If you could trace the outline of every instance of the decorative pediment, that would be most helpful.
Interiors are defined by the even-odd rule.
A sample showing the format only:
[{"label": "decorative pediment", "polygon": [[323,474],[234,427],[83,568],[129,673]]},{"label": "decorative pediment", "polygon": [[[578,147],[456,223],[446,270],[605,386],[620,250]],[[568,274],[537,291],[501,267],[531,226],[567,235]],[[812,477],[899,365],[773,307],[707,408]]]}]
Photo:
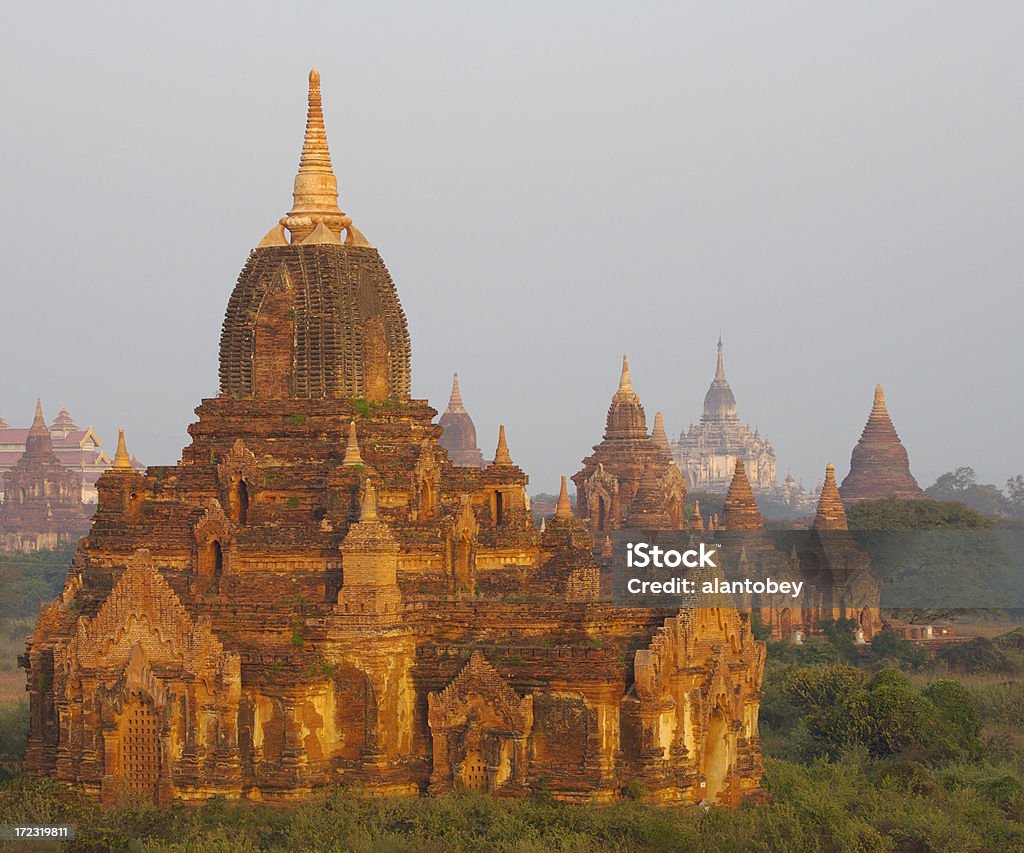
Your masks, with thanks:
[{"label": "decorative pediment", "polygon": [[433,448],[430,442],[426,440],[422,442],[414,471],[416,483],[426,479],[433,481],[438,478],[440,471],[435,457]]},{"label": "decorative pediment", "polygon": [[212,633],[208,616],[193,620],[174,592],[156,569],[148,550],[139,550],[131,559],[127,568],[94,618],[80,617],[76,634],[63,651],[62,658],[68,667],[87,670],[101,669],[107,670],[125,667],[140,646],[150,665],[201,673],[212,665],[219,669],[229,662],[234,667],[238,666],[237,657],[225,654],[222,644]]},{"label": "decorative pediment", "polygon": [[452,538],[456,540],[463,539],[471,542],[476,540],[479,532],[479,524],[473,511],[471,502],[468,497],[464,495],[452,527]]},{"label": "decorative pediment", "polygon": [[260,469],[256,457],[246,446],[243,440],[239,438],[234,443],[228,455],[217,467],[218,481],[223,485],[229,484],[234,477],[244,480],[252,487],[260,484]]},{"label": "decorative pediment", "polygon": [[618,479],[604,467],[603,463],[599,463],[593,473],[585,482],[586,487],[588,494],[592,495],[603,494],[608,501],[618,492]]},{"label": "decorative pediment", "polygon": [[881,583],[876,573],[869,567],[864,567],[855,573],[847,582],[842,592],[842,598],[847,608],[878,608],[880,604]]},{"label": "decorative pediment", "polygon": [[197,522],[194,531],[195,542],[200,546],[214,539],[223,543],[229,538],[231,523],[218,500],[211,497],[206,503],[204,512]]},{"label": "decorative pediment", "polygon": [[487,661],[480,651],[474,651],[466,665],[450,684],[440,693],[429,693],[428,698],[430,727],[435,730],[442,730],[462,727],[472,720],[479,719],[486,709],[495,717],[491,722],[510,732],[526,734],[533,727],[533,696],[520,697],[508,683]]}]

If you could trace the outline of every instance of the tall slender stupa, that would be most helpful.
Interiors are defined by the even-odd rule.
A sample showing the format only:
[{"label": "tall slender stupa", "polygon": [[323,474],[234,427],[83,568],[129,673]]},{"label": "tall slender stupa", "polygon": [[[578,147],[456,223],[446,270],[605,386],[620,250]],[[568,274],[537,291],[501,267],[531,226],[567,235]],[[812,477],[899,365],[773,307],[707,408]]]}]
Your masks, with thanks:
[{"label": "tall slender stupa", "polygon": [[891,498],[906,499],[917,499],[926,497],[910,471],[907,451],[902,444],[887,411],[883,387],[877,384],[870,414],[859,441],[852,451],[850,471],[839,488],[843,503],[848,507],[860,501]]}]

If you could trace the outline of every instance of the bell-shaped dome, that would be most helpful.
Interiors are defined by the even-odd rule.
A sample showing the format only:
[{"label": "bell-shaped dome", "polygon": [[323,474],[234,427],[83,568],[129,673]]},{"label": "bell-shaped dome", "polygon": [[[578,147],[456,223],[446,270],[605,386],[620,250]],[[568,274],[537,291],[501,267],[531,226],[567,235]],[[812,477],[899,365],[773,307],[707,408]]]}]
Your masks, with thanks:
[{"label": "bell-shaped dome", "polygon": [[224,397],[289,398],[365,397],[371,400],[407,400],[411,391],[410,342],[406,320],[393,282],[380,256],[337,205],[337,189],[324,130],[319,76],[315,69],[310,73],[307,123],[299,170],[295,183],[293,209],[265,237],[249,257],[229,300],[220,343],[220,387]]},{"label": "bell-shaped dome", "polygon": [[704,400],[703,413],[703,420],[738,420],[736,399],[725,376],[723,354],[723,345],[720,337],[718,344],[718,349],[716,373]]}]

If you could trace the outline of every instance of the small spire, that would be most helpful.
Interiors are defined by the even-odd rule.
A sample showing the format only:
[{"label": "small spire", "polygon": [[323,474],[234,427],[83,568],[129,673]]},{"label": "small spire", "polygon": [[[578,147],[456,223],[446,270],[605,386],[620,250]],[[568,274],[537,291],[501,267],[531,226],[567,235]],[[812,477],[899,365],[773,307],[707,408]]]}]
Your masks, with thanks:
[{"label": "small spire", "polygon": [[631,379],[630,375],[627,355],[624,354],[619,386],[618,391],[622,393],[629,394],[635,393],[631,383]]},{"label": "small spire", "polygon": [[132,470],[132,461],[126,447],[124,429],[120,427],[119,431],[116,451],[112,467],[116,470]]},{"label": "small spire", "polygon": [[722,518],[722,525],[727,530],[757,530],[763,528],[762,518],[745,471],[745,464],[743,458],[737,458],[734,473],[725,501]]},{"label": "small spire", "polygon": [[818,530],[848,530],[848,525],[845,511],[835,479],[835,472],[833,463],[828,463],[826,467],[825,478],[820,494],[813,527]]},{"label": "small spire", "polygon": [[37,398],[33,423],[32,426],[42,425],[45,426],[45,422],[42,411],[41,402],[41,398]]},{"label": "small spire", "polygon": [[704,530],[705,528],[703,517],[700,509],[699,500],[695,500],[694,507],[690,520],[689,527],[696,530]]},{"label": "small spire", "polygon": [[[339,209],[337,182],[332,166],[324,124],[319,72],[315,68],[310,71],[309,78],[307,120],[299,168],[294,183],[292,210],[280,221],[291,233],[293,243],[301,242],[312,233],[318,224],[322,224],[336,235],[351,225],[351,219]],[[313,242],[327,242],[322,239]]]},{"label": "small spire", "polygon": [[371,480],[366,480],[365,485],[364,492],[360,507],[360,522],[374,521],[378,521],[377,508],[377,495],[376,488]]},{"label": "small spire", "polygon": [[357,439],[357,434],[355,421],[353,419],[350,424],[344,458],[342,463],[344,467],[364,466],[365,464],[362,458]]},{"label": "small spire", "polygon": [[655,414],[654,424],[652,432],[652,439],[656,445],[665,450],[671,450],[664,425],[664,419],[661,411]]},{"label": "small spire", "polygon": [[493,465],[513,465],[510,455],[506,440],[505,427],[502,423],[499,428],[499,436]]},{"label": "small spire", "polygon": [[872,410],[872,415],[887,415],[885,398],[883,386],[881,384],[877,384],[875,389]]},{"label": "small spire", "polygon": [[717,348],[717,361],[715,377],[716,380],[725,380],[724,362],[723,353],[723,342],[720,334],[718,341]]},{"label": "small spire", "polygon": [[462,400],[457,372],[454,373],[452,387],[447,412],[450,413],[462,413],[466,411]]},{"label": "small spire", "polygon": [[567,490],[567,479],[565,475],[561,476],[561,486],[556,507],[555,518],[561,520],[566,520],[573,517],[573,513]]}]

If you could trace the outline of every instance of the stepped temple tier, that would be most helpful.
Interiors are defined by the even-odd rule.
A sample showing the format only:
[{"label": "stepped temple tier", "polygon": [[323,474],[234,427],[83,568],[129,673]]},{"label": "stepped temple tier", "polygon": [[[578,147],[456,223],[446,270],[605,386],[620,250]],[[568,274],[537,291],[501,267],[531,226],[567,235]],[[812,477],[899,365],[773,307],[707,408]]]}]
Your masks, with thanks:
[{"label": "stepped temple tier", "polygon": [[[94,524],[74,557],[63,593],[42,614],[21,663],[27,671],[31,720],[25,766],[29,773],[77,784],[109,803],[126,791],[161,803],[223,796],[270,800],[300,799],[318,784],[351,783],[379,793],[426,794],[466,788],[512,796],[543,788],[562,800],[603,802],[636,781],[652,802],[737,802],[757,791],[762,772],[757,719],[766,646],[753,638],[749,615],[729,608],[629,608],[602,601],[593,537],[572,512],[564,484],[555,515],[538,531],[526,495],[527,478],[512,454],[516,439],[500,429],[493,463],[459,464],[446,449],[433,407],[410,397],[410,341],[395,287],[379,254],[341,211],[324,128],[319,75],[309,77],[309,113],[292,208],[251,253],[228,302],[220,343],[220,396],[201,402],[179,465],[133,470],[122,440],[112,469],[102,475]],[[624,370],[604,440],[577,482],[590,525],[606,526],[639,519],[681,524],[684,483],[663,446],[647,435],[643,411]]]},{"label": "stepped temple tier", "polygon": [[759,433],[742,424],[738,416],[736,399],[725,375],[722,338],[718,342],[717,364],[714,378],[705,397],[700,421],[683,432],[673,448],[675,458],[691,490],[725,492],[729,486],[737,459],[742,459],[754,491],[777,491],[775,451],[771,443],[761,438]]},{"label": "stepped temple tier", "polygon": [[891,498],[906,499],[918,499],[926,496],[911,473],[907,451],[901,443],[887,410],[882,386],[877,384],[870,414],[859,441],[852,451],[850,470],[839,488],[843,503],[848,507],[860,501]]}]

